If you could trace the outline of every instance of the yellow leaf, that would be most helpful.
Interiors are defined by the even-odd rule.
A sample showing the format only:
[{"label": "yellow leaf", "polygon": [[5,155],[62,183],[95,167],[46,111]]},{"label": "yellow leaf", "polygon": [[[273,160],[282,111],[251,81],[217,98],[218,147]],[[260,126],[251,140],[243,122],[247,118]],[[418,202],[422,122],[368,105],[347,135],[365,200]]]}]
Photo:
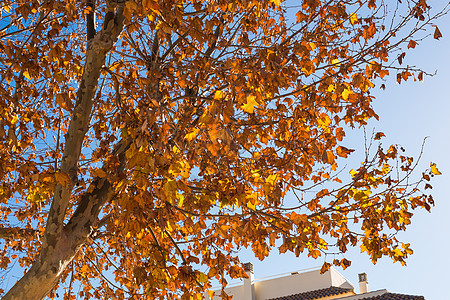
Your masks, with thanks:
[{"label": "yellow leaf", "polygon": [[254,210],[256,209],[256,205],[253,203],[249,201],[249,202],[246,203],[246,205],[249,209]]},{"label": "yellow leaf", "polygon": [[214,95],[214,99],[217,100],[221,100],[225,98],[225,93],[221,91],[216,91]]},{"label": "yellow leaf", "polygon": [[182,177],[186,178],[186,179],[190,177],[190,172],[191,168],[188,162],[186,161],[181,161],[180,163],[182,166],[180,174]]},{"label": "yellow leaf", "polygon": [[185,196],[181,194],[177,194],[178,199],[179,197],[178,206],[181,207],[182,207],[184,202],[185,197],[183,197]]},{"label": "yellow leaf", "polygon": [[29,70],[24,70],[23,72],[23,76],[30,80],[32,79],[28,71]]},{"label": "yellow leaf", "polygon": [[200,283],[204,283],[208,282],[208,278],[207,275],[201,272],[200,272],[198,280]]},{"label": "yellow leaf", "polygon": [[30,202],[38,203],[40,202],[42,197],[41,197],[40,193],[36,191],[32,191],[27,197],[28,200],[30,200]]},{"label": "yellow leaf", "polygon": [[331,123],[331,119],[324,113],[323,112],[317,120],[318,125],[323,128],[327,128]]},{"label": "yellow leaf", "polygon": [[357,15],[355,13],[351,13],[353,14],[350,14],[349,19],[350,22],[353,26],[358,20]]},{"label": "yellow leaf", "polygon": [[431,170],[431,174],[432,173],[436,175],[440,175],[442,174],[437,168],[435,163],[430,163]]},{"label": "yellow leaf", "polygon": [[279,7],[281,4],[281,0],[271,0],[271,2],[275,4],[275,5]]},{"label": "yellow leaf", "polygon": [[185,138],[188,142],[194,139],[197,135],[200,130],[201,129],[196,128],[192,128],[194,129],[191,129],[189,133],[185,135]]},{"label": "yellow leaf", "polygon": [[351,94],[354,92],[350,89],[346,89],[342,92],[342,96],[344,100],[347,100],[350,94]]},{"label": "yellow leaf", "polygon": [[258,105],[258,102],[256,101],[256,97],[252,95],[248,95],[246,99],[246,104],[242,105],[241,107],[245,112],[249,113],[253,113],[254,111],[254,107]]},{"label": "yellow leaf", "polygon": [[176,176],[180,175],[185,178],[189,178],[190,174],[191,167],[190,167],[189,163],[183,160],[179,160],[181,161],[177,161],[170,166],[169,169],[169,173],[176,177]]},{"label": "yellow leaf", "polygon": [[177,154],[181,152],[179,148],[175,145],[174,145],[172,149],[175,154]]},{"label": "yellow leaf", "polygon": [[333,59],[332,62],[332,64],[336,64],[337,66],[339,63],[339,59],[335,58],[337,59]]},{"label": "yellow leaf", "polygon": [[17,115],[16,115],[11,119],[10,123],[13,125],[15,125],[17,123],[19,119]]},{"label": "yellow leaf", "polygon": [[396,256],[398,256],[402,257],[403,255],[403,251],[402,253],[401,249],[397,248],[395,248],[394,252]]},{"label": "yellow leaf", "polygon": [[275,185],[278,180],[278,175],[276,174],[271,174],[273,175],[269,175],[266,179],[266,182],[272,185]]},{"label": "yellow leaf", "polygon": [[309,44],[312,50],[316,49],[316,47],[315,43],[311,42]]},{"label": "yellow leaf", "polygon": [[172,180],[169,179],[164,185],[164,189],[166,196],[171,197],[173,197],[174,196],[176,191],[177,191],[177,185],[176,181]]}]

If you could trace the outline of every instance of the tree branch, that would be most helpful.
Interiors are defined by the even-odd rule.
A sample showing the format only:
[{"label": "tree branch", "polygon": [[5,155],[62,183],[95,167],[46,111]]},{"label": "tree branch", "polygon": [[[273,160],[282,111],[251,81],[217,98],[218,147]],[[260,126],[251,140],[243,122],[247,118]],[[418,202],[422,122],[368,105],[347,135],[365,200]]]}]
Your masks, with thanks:
[{"label": "tree branch", "polygon": [[86,5],[89,11],[86,16],[87,37],[87,39],[88,41],[94,38],[95,34],[96,34],[95,25],[95,0],[88,0]]}]

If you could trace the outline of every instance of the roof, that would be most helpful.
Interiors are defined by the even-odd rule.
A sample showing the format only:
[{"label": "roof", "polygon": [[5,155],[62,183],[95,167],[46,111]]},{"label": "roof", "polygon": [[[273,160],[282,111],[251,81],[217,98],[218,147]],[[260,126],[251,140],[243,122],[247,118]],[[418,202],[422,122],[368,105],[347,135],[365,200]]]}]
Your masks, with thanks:
[{"label": "roof", "polygon": [[336,287],[330,287],[328,288],[310,291],[292,295],[269,299],[270,300],[308,300],[319,299],[325,297],[342,294],[345,293],[350,292],[353,290],[351,289]]},{"label": "roof", "polygon": [[[350,292],[354,291],[351,289],[336,287],[328,287],[330,288],[321,289],[280,297],[269,299],[270,300],[311,300],[320,299],[325,297],[334,296]],[[358,300],[425,300],[424,296],[417,296],[401,294],[392,293],[380,291],[384,294],[373,295],[372,293],[368,293],[366,298],[363,294],[352,295],[354,296],[345,297],[348,295],[342,295],[344,298],[334,298],[337,299],[352,299],[356,296]]]},{"label": "roof", "polygon": [[370,300],[422,300],[426,299],[422,296],[417,296],[400,294],[392,293],[386,293],[384,294],[372,297],[363,298],[361,299]]}]

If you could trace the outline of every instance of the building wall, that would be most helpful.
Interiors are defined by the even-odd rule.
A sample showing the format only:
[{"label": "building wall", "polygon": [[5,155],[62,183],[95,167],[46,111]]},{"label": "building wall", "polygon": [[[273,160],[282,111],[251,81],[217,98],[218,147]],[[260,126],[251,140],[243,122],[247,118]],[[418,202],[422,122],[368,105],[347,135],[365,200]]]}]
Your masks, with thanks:
[{"label": "building wall", "polygon": [[[251,286],[248,284],[240,284],[235,286],[231,286],[225,289],[228,295],[233,296],[233,300],[263,300],[295,294],[315,290],[332,287],[331,286],[354,289],[350,282],[333,268],[329,268],[331,269],[322,275],[319,269],[303,272],[297,272],[282,276],[253,280],[254,298],[250,299],[248,291],[245,290],[245,286]],[[221,298],[216,296],[215,295],[214,300],[218,300]],[[220,290],[216,290],[216,294],[220,294]],[[209,299],[209,297],[205,297],[205,299]]]}]

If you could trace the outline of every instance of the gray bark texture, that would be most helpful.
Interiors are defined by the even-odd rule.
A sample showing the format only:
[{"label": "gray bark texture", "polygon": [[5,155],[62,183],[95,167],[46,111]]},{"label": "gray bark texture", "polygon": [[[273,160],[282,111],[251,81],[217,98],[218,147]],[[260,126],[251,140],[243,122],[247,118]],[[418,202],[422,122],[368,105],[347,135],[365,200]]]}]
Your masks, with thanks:
[{"label": "gray bark texture", "polygon": [[[104,24],[103,29],[93,36],[89,36],[86,53],[86,58],[84,70],[77,94],[77,100],[71,118],[65,141],[64,151],[60,167],[60,171],[71,176],[72,182],[66,185],[57,184],[47,221],[40,253],[32,266],[26,273],[8,292],[2,299],[32,300],[45,298],[58,281],[63,272],[73,259],[81,246],[86,243],[103,205],[113,197],[112,184],[109,179],[115,174],[101,178],[94,179],[92,183],[93,189],[82,196],[76,209],[68,223],[64,225],[67,209],[74,184],[73,178],[77,171],[77,166],[85,136],[88,131],[93,102],[101,70],[105,64],[106,56],[116,42],[123,28],[123,6],[119,5],[115,10],[114,18],[107,20],[108,24]],[[118,156],[121,163],[116,172],[121,172],[126,150],[131,142],[122,140],[116,146],[114,154]]]}]

